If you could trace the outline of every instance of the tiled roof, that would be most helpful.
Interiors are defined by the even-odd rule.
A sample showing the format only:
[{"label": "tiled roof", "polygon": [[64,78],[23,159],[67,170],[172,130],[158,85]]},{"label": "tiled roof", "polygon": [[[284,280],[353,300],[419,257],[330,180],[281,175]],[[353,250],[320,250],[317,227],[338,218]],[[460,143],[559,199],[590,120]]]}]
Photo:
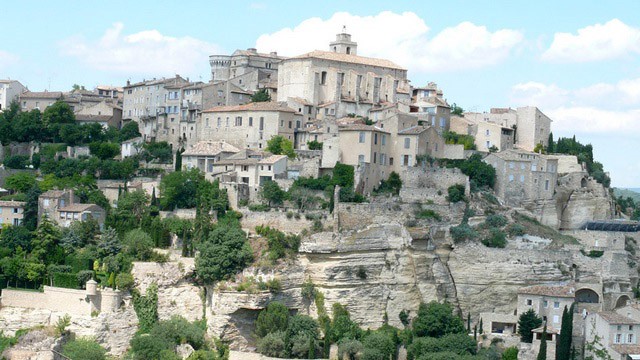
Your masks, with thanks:
[{"label": "tiled roof", "polygon": [[100,122],[112,120],[113,116],[107,115],[94,115],[86,114],[88,115],[80,114],[76,114],[75,116],[77,121],[94,122]]},{"label": "tiled roof", "polygon": [[535,285],[518,289],[518,294],[540,295],[547,296],[560,297],[575,298],[575,287],[572,285]]},{"label": "tiled roof", "polygon": [[312,106],[313,104],[302,98],[298,97],[290,97],[289,99],[294,102],[299,103],[303,105]]},{"label": "tiled roof", "polygon": [[169,78],[156,79],[141,81],[143,82],[133,83],[124,87],[124,88],[128,88],[140,86],[160,85],[161,84],[169,84],[172,82],[176,83],[177,78],[178,80],[186,82],[186,80],[179,76],[175,76],[177,77]]},{"label": "tiled roof", "polygon": [[632,344],[613,344],[615,345],[611,345],[611,348],[618,353],[622,355],[640,355],[640,345]]},{"label": "tiled roof", "polygon": [[0,201],[0,207],[24,207],[24,206],[26,203],[27,202],[17,201]]},{"label": "tiled roof", "polygon": [[389,134],[389,132],[381,128],[372,125],[356,124],[352,124],[354,125],[349,125],[344,127],[340,127],[338,131],[372,131],[381,132]]},{"label": "tiled roof", "polygon": [[293,59],[307,59],[312,58],[332,61],[364,65],[396,69],[401,70],[407,70],[389,60],[365,57],[349,54],[338,53],[326,51],[316,50],[296,57]]},{"label": "tiled roof", "polygon": [[200,141],[192,146],[181,155],[186,156],[190,156],[205,155],[214,156],[218,155],[223,152],[229,152],[236,153],[240,151],[239,149],[232,145],[223,141]]},{"label": "tiled roof", "polygon": [[[559,330],[549,326],[547,326],[546,331],[547,334],[559,334],[560,332]],[[537,333],[542,333],[544,330],[544,326],[542,326],[532,330],[532,332]]]},{"label": "tiled roof", "polygon": [[28,91],[23,93],[19,96],[22,98],[47,99],[58,99],[62,97],[63,96],[63,92],[58,91],[48,92],[50,91],[38,92],[34,92]]},{"label": "tiled roof", "polygon": [[272,154],[268,152],[264,152],[248,149],[244,149],[228,157],[217,162],[215,165],[251,165],[256,164],[263,159],[272,156]]},{"label": "tiled roof", "polygon": [[601,317],[609,324],[622,325],[629,325],[640,324],[640,322],[637,321],[617,313],[613,311],[604,311],[596,313]]},{"label": "tiled roof", "polygon": [[263,159],[258,162],[260,164],[274,164],[279,161],[288,157],[285,155],[272,155],[268,157]]},{"label": "tiled roof", "polygon": [[231,56],[236,56],[240,55],[249,56],[256,56],[267,57],[275,59],[283,59],[285,58],[277,55],[278,54],[266,53],[259,53],[255,51],[251,50],[239,50],[241,49],[234,51]]},{"label": "tiled roof", "polygon": [[282,104],[277,102],[253,102],[246,104],[242,105],[226,106],[222,106],[214,107],[204,111],[205,113],[226,112],[256,111],[277,111],[282,112],[297,113],[297,111]]},{"label": "tiled roof", "polygon": [[78,204],[72,204],[60,209],[59,210],[59,211],[64,212],[81,212],[91,210],[97,210],[93,208],[99,208],[101,209],[98,205],[94,204],[82,204],[76,203]]},{"label": "tiled roof", "polygon": [[424,126],[417,125],[398,131],[399,136],[400,135],[416,135],[421,133],[427,130],[429,128]]},{"label": "tiled roof", "polygon": [[64,190],[48,190],[40,195],[40,197],[44,197],[57,198],[62,196],[68,191]]}]

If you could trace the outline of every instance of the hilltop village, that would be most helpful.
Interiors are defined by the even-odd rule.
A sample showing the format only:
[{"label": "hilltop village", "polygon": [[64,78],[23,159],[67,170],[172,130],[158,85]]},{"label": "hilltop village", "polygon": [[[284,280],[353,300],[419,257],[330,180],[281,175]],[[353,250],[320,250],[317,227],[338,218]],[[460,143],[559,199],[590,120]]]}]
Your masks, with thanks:
[{"label": "hilltop village", "polygon": [[472,113],[449,101],[438,84],[413,85],[405,68],[389,60],[359,56],[357,42],[343,29],[327,47],[291,58],[250,49],[209,56],[210,82],[195,82],[177,75],[88,90],[77,84],[72,91],[32,91],[16,80],[0,80],[0,136],[3,164],[0,170],[0,356],[9,359],[259,359],[284,358],[325,359],[640,359],[640,310],[638,282],[640,204],[613,195],[608,174],[593,157],[593,148],[575,138],[553,138],[553,120],[535,106],[494,108]]}]

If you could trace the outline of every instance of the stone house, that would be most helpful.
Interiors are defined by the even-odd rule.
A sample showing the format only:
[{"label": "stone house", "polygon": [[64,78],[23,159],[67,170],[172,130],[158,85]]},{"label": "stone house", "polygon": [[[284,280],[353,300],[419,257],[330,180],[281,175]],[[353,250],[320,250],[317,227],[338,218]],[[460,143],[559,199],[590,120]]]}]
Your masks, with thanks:
[{"label": "stone house", "polygon": [[294,143],[294,131],[301,126],[301,115],[295,110],[288,107],[284,103],[272,102],[257,102],[244,105],[214,107],[204,111],[198,127],[199,131],[199,141],[225,141],[238,148],[243,149],[247,148],[266,149],[268,140],[274,136],[280,135]]},{"label": "stone house", "polygon": [[515,141],[515,132],[513,128],[503,126],[496,123],[485,121],[474,122],[462,117],[455,116],[451,118],[451,131],[463,135],[470,135],[474,137],[474,142],[476,146],[476,150],[483,152],[490,152],[491,147],[495,147],[499,151],[507,150],[513,148]]},{"label": "stone house", "polygon": [[[266,152],[254,151],[249,149],[245,149],[224,159],[220,160],[213,165],[212,179],[220,179],[227,189],[233,189],[232,184],[239,184],[242,186],[234,188],[240,191],[249,192],[248,197],[252,200],[257,200],[260,187],[264,182],[279,179],[287,179],[287,156],[283,155],[276,155]],[[237,198],[237,194],[231,194],[230,197]]]},{"label": "stone house", "polygon": [[302,98],[306,104],[311,104],[316,118],[326,117],[341,118],[351,113],[362,116],[367,116],[370,109],[381,106],[383,102],[394,103],[402,99],[409,102],[407,70],[388,60],[357,56],[357,43],[351,41],[351,35],[344,32],[336,35],[336,40],[330,44],[330,51],[322,51],[318,50],[281,61],[278,73],[278,101],[287,101],[291,98]]},{"label": "stone house", "polygon": [[23,219],[25,202],[17,201],[0,201],[0,228],[7,226],[17,226],[21,224]]},{"label": "stone house", "polygon": [[427,86],[423,87],[412,88],[411,107],[411,113],[417,116],[425,125],[429,125],[433,127],[440,133],[444,131],[448,131],[450,126],[451,109],[444,98],[442,90],[437,88],[437,84],[430,82]]},{"label": "stone house", "polygon": [[143,140],[141,136],[136,138],[131,139],[121,142],[121,158],[123,159],[127,157],[133,156],[138,154],[142,148],[143,144]]},{"label": "stone house", "polygon": [[97,221],[101,229],[103,228],[106,217],[106,213],[104,209],[97,205],[93,204],[83,204],[77,203],[68,205],[59,209],[56,221],[61,227],[69,227],[73,221],[85,221],[91,218]]},{"label": "stone house", "polygon": [[200,141],[192,146],[183,153],[182,154],[182,160],[183,168],[186,169],[197,168],[205,174],[213,174],[214,170],[214,164],[219,161],[239,152],[239,149],[223,141]]},{"label": "stone house", "polygon": [[41,194],[38,199],[38,223],[46,215],[50,220],[58,222],[57,221],[58,210],[76,202],[77,200],[72,189],[67,190],[50,190]]},{"label": "stone house", "polygon": [[514,129],[515,147],[528,151],[533,151],[537,144],[541,144],[546,147],[551,129],[551,122],[553,121],[536,107],[528,106],[526,107],[519,107],[515,110],[510,108],[493,108],[487,113],[477,113],[469,112],[464,114],[465,119],[469,120],[475,124],[487,122],[499,125],[504,128]]},{"label": "stone house", "polygon": [[42,113],[49,106],[59,100],[62,100],[64,95],[63,92],[57,91],[51,91],[37,92],[27,91],[20,94],[19,99],[20,105],[22,111],[30,111],[36,109],[40,110]]},{"label": "stone house", "polygon": [[5,79],[0,79],[0,112],[1,112],[8,108],[13,101],[18,101],[20,96],[26,89],[20,82],[16,80]]},{"label": "stone house", "polygon": [[547,327],[548,333],[551,328],[559,330],[561,328],[562,314],[565,307],[570,308],[571,304],[574,303],[576,296],[576,287],[572,284],[567,285],[551,286],[537,285],[518,289],[518,299],[517,312],[518,316],[532,309],[547,323]]},{"label": "stone house", "polygon": [[367,194],[379,185],[380,181],[386,179],[391,171],[390,162],[390,157],[393,153],[393,148],[391,140],[391,133],[377,126],[357,124],[339,128],[339,157],[341,163],[354,166],[356,173],[359,173],[360,182],[356,181],[355,187],[357,191]]},{"label": "stone house", "polygon": [[[598,349],[603,349],[615,360],[621,360],[634,359],[640,357],[640,345],[637,340],[640,335],[640,321],[631,318],[612,311],[604,311],[587,314],[585,321],[585,343],[592,344]],[[588,346],[585,350],[585,357],[594,355]]]},{"label": "stone house", "polygon": [[497,196],[507,204],[513,206],[519,206],[526,202],[552,199],[556,190],[558,160],[545,155],[514,149],[489,154],[483,161],[493,166],[496,170],[496,182],[494,188]]},{"label": "stone house", "polygon": [[104,100],[100,102],[81,107],[74,112],[77,122],[80,124],[99,123],[103,128],[107,129],[108,127],[121,128],[122,122],[122,108],[110,101]]},{"label": "stone house", "polygon": [[233,84],[251,90],[257,90],[260,82],[265,79],[277,79],[278,68],[284,57],[278,56],[276,52],[266,53],[258,53],[255,48],[250,48],[246,50],[237,50],[230,55],[210,55],[209,60],[211,68],[211,80],[214,82],[225,81],[229,81]]}]

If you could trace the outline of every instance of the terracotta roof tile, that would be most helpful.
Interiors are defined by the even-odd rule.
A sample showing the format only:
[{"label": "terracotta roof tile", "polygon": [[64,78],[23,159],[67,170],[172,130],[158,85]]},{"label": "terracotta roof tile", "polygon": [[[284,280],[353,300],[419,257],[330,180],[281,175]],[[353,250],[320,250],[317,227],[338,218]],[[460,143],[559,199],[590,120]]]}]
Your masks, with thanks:
[{"label": "terracotta roof tile", "polygon": [[26,203],[27,202],[18,201],[14,201],[10,200],[12,201],[0,201],[0,207],[24,207]]},{"label": "terracotta roof tile", "polygon": [[617,313],[612,311],[604,311],[596,313],[601,317],[610,324],[616,324],[629,325],[640,324],[640,322],[637,321]]},{"label": "terracotta roof tile", "polygon": [[63,94],[63,92],[58,91],[48,92],[50,91],[40,92],[34,92],[28,91],[23,93],[19,96],[22,98],[34,98],[41,99],[39,98],[53,99],[57,99],[62,98]]},{"label": "terracotta roof tile", "polygon": [[240,151],[239,149],[232,145],[223,141],[200,141],[192,146],[181,155],[184,156],[189,156],[206,155],[215,156],[221,153],[225,152],[236,153]]},{"label": "terracotta roof tile", "polygon": [[338,131],[373,131],[385,133],[389,134],[389,132],[383,129],[376,126],[371,125],[357,124],[353,124],[344,127],[340,127]]},{"label": "terracotta roof tile", "polygon": [[384,59],[371,58],[349,54],[345,54],[318,50],[317,50],[298,56],[292,59],[307,59],[312,58],[340,62],[372,66],[389,68],[401,70],[406,70],[406,69],[388,60]]},{"label": "terracotta roof tile", "polygon": [[277,111],[282,112],[297,113],[297,111],[282,104],[277,102],[253,102],[246,104],[242,105],[226,106],[222,106],[214,107],[204,111],[205,113],[226,112],[256,111]]},{"label": "terracotta roof tile", "polygon": [[78,204],[72,204],[65,207],[64,208],[60,208],[59,211],[64,212],[79,212],[91,210],[97,210],[96,208],[102,209],[102,208],[95,204],[82,204],[76,203]]}]

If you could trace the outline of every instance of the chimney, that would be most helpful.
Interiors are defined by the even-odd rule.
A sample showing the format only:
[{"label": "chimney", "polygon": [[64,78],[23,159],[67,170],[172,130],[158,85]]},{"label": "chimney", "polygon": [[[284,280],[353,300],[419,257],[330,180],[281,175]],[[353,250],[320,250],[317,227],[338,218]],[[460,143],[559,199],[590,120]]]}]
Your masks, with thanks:
[{"label": "chimney", "polygon": [[271,52],[270,51],[270,55],[275,56],[277,56],[277,52],[275,51]]},{"label": "chimney", "polygon": [[246,50],[252,53],[257,53],[257,49],[255,48],[249,48]]}]

